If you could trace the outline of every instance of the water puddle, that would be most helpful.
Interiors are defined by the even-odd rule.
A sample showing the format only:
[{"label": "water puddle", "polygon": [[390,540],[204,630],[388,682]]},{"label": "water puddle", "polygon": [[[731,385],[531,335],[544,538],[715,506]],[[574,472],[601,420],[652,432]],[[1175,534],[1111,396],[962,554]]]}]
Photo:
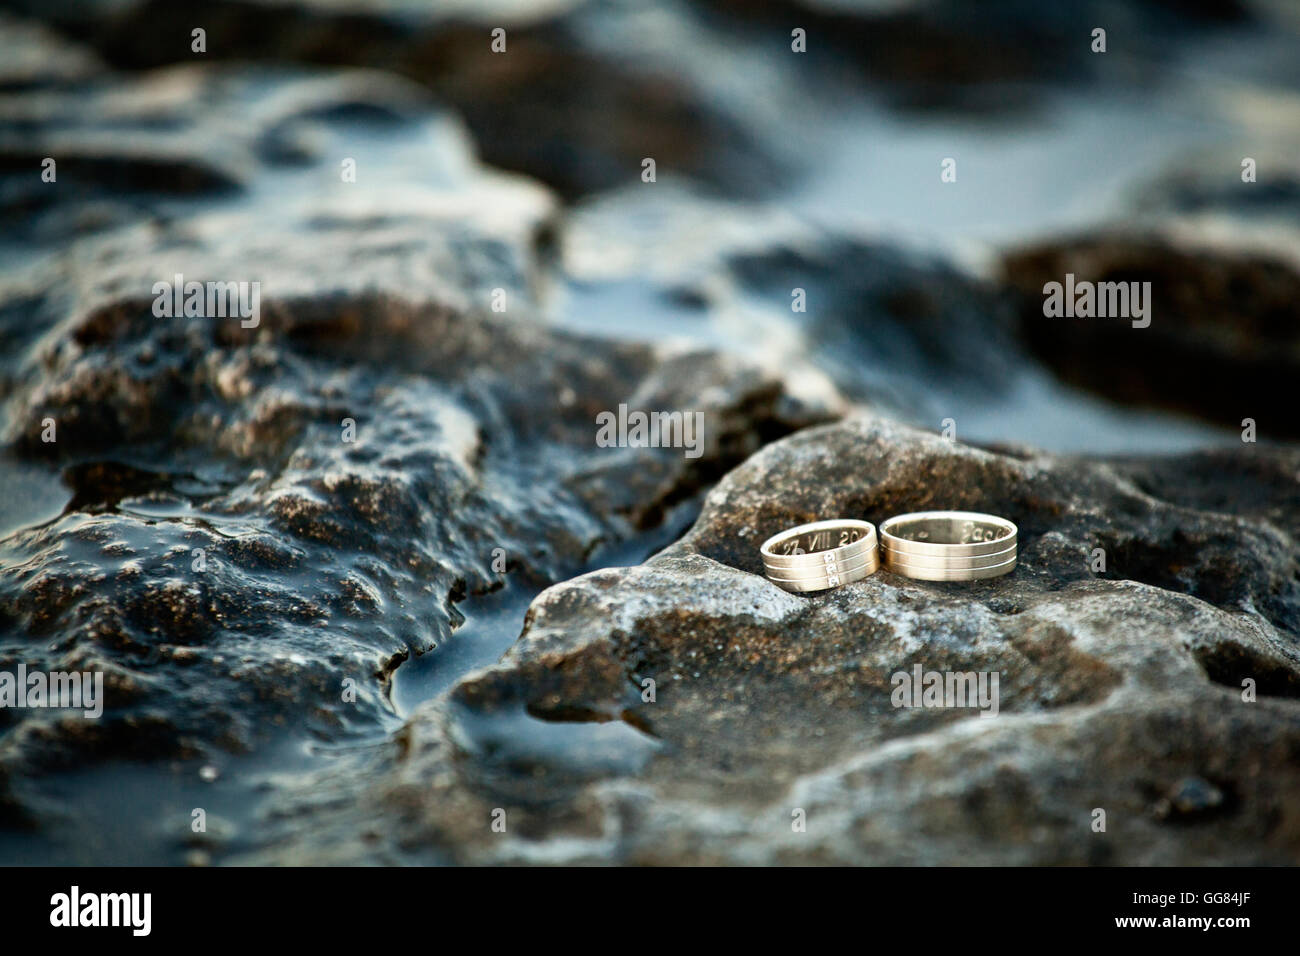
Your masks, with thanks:
[{"label": "water puddle", "polygon": [[[398,667],[392,677],[390,698],[396,714],[405,718],[420,704],[443,694],[466,674],[495,662],[511,647],[521,634],[528,608],[541,589],[511,582],[498,591],[468,598],[455,606],[465,619],[447,641],[427,652],[409,659]],[[689,528],[699,511],[700,501],[694,500],[677,505],[656,529],[599,551],[588,564],[574,573],[574,577],[604,568],[636,566],[683,535]]]},{"label": "water puddle", "polygon": [[0,488],[4,489],[0,497],[0,540],[21,529],[46,523],[55,519],[63,513],[73,496],[72,491],[63,483],[57,470],[32,462],[17,459],[8,454],[0,455]]},{"label": "water puddle", "polygon": [[456,713],[459,745],[483,764],[525,778],[538,770],[554,770],[570,775],[594,778],[612,775],[627,775],[639,771],[663,746],[657,739],[618,717],[602,720],[546,720],[519,708],[483,714],[459,708]]},{"label": "water puddle", "polygon": [[31,832],[21,828],[0,828],[0,860],[6,865],[206,865],[225,855],[248,851],[256,847],[265,795],[277,788],[276,780],[319,766],[319,758],[304,741],[283,740],[256,757],[227,757],[217,764],[136,763],[112,762],[31,777],[17,784],[30,801],[45,806],[44,821],[57,820],[59,824]]}]

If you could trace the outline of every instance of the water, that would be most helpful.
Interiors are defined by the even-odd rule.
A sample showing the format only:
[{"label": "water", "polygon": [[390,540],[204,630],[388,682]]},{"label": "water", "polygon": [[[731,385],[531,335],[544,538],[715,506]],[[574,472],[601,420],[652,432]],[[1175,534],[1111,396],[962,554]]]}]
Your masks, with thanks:
[{"label": "water", "polygon": [[[393,675],[390,697],[398,716],[407,716],[420,704],[443,694],[466,674],[491,664],[509,649],[520,636],[528,608],[540,590],[518,583],[512,578],[506,586],[492,593],[467,599],[456,606],[465,619],[447,642],[402,664]],[[636,566],[681,536],[690,526],[699,507],[698,500],[678,505],[658,528],[602,550],[583,568],[575,570],[574,577],[604,568]],[[558,728],[552,735],[562,738],[566,731]]]}]

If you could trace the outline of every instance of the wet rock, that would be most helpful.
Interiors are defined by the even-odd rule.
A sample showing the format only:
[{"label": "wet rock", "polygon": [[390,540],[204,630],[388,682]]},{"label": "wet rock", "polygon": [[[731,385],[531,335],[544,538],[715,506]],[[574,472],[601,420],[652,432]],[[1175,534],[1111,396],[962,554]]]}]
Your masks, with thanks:
[{"label": "wet rock", "polygon": [[[754,365],[696,348],[607,342],[547,329],[537,309],[550,275],[557,202],[542,186],[480,167],[461,127],[405,82],[368,75],[239,74],[187,67],[133,79],[97,79],[84,120],[74,93],[10,102],[42,121],[37,153],[64,135],[56,155],[74,158],[71,189],[53,183],[23,271],[0,278],[5,360],[0,376],[6,462],[27,476],[11,489],[33,497],[29,515],[47,508],[35,485],[64,485],[64,508],[0,539],[0,667],[105,672],[105,718],[91,722],[56,711],[0,711],[0,808],[6,821],[47,823],[41,789],[50,774],[124,757],[142,766],[219,766],[221,755],[263,753],[284,742],[372,739],[396,722],[386,687],[399,662],[450,640],[462,619],[454,604],[514,579],[539,587],[577,572],[602,548],[636,539],[765,442],[829,414]],[[595,416],[623,405],[703,416],[699,447],[598,447]],[[127,178],[94,186],[130,205],[124,214],[73,240],[91,197],[75,184],[76,157],[117,157]],[[257,310],[169,314],[157,304],[187,282],[259,285]],[[175,137],[176,180],[122,151],[150,139]],[[189,188],[186,169],[218,179],[224,162],[241,172],[225,189]],[[92,135],[90,115],[116,113],[121,126]],[[341,158],[357,158],[356,183],[340,178]]]},{"label": "wet rock", "polygon": [[[368,771],[374,781],[351,809],[314,816],[302,805],[288,815],[299,833],[308,818],[320,840],[286,839],[271,858],[636,863],[1293,863],[1300,852],[1300,822],[1291,796],[1300,782],[1300,570],[1296,556],[1297,452],[1254,447],[1160,463],[996,454],[870,418],[805,431],[765,448],[721,480],[686,538],[640,566],[595,572],[550,588],[535,600],[519,641],[499,664],[464,677],[448,696],[420,709]],[[835,515],[881,519],[896,512],[937,507],[989,510],[1019,522],[1021,563],[1011,576],[968,584],[921,583],[887,573],[811,597],[787,594],[761,578],[757,547],[766,536],[794,523]],[[561,739],[569,727],[598,727],[638,757],[596,776],[572,771],[558,743],[524,761],[490,743],[504,726],[529,734],[544,723]],[[997,715],[986,719],[979,708],[894,706],[892,674],[927,670],[1000,674]],[[1169,829],[1150,808],[1168,794],[1169,803],[1203,819],[1195,831]],[[392,828],[364,846],[348,833],[379,813]],[[1242,694],[1246,678],[1259,681],[1257,699]],[[1094,570],[1097,547],[1106,548],[1106,571]],[[572,747],[592,745],[575,732]]]},{"label": "wet rock", "polygon": [[[54,455],[76,503],[55,521],[5,539],[0,614],[8,626],[4,665],[109,671],[108,716],[100,724],[56,723],[35,716],[4,740],[8,759],[68,760],[73,755],[145,754],[151,733],[162,756],[191,757],[208,747],[247,750],[284,719],[325,738],[383,722],[382,682],[396,661],[450,638],[454,598],[499,586],[498,548],[515,572],[540,581],[556,580],[598,546],[656,524],[672,503],[690,498],[718,471],[806,418],[772,380],[704,353],[664,354],[643,346],[602,346],[445,307],[378,296],[267,301],[268,316],[256,332],[244,332],[235,320],[160,320],[131,300],[67,323],[46,340],[41,383],[11,400],[17,422],[10,437],[27,454]],[[651,408],[698,409],[707,421],[701,457],[692,461],[678,449],[602,449],[594,446],[595,414],[628,401]],[[61,423],[57,443],[34,440],[47,417]],[[351,676],[360,687],[360,704],[341,701],[342,681]],[[170,461],[167,474],[128,463]],[[23,744],[40,725],[46,738],[36,749]],[[149,349],[153,361],[120,360]]]},{"label": "wet rock", "polygon": [[[1291,253],[1258,242],[1242,243],[1238,231],[1218,235],[1172,226],[1166,229],[1120,230],[1047,241],[1008,253],[1004,263],[1008,281],[1021,292],[1020,339],[1062,379],[1101,393],[1114,401],[1169,408],[1240,430],[1245,418],[1255,419],[1260,435],[1292,438],[1300,434],[1300,422],[1287,412],[1291,384],[1300,372],[1300,271]],[[1045,284],[1065,282],[1068,274],[1077,282],[1150,283],[1150,326],[1136,329],[1128,317],[1044,316]]]},{"label": "wet rock", "polygon": [[630,187],[579,202],[568,215],[558,241],[562,280],[548,308],[556,322],[584,331],[618,335],[646,326],[743,354],[811,393],[820,389],[830,404],[835,392],[905,422],[944,430],[963,439],[1017,441],[1059,451],[1169,451],[1223,443],[1238,436],[1193,420],[1120,406],[1063,383],[1020,341],[1019,295],[999,277],[998,260],[958,248],[923,247],[868,225],[833,229],[800,219],[773,205],[742,204],[707,196],[683,184],[661,183],[653,192]]},{"label": "wet rock", "polygon": [[[394,77],[360,71],[308,76],[276,70],[215,71],[195,66],[183,66],[125,79],[102,73],[56,89],[0,94],[0,212],[14,223],[9,241],[60,242],[141,222],[161,226],[160,238],[184,242],[188,203],[227,199],[256,199],[248,205],[265,213],[281,213],[284,205],[335,184],[326,196],[341,202],[349,197],[343,186],[363,184],[350,194],[376,192],[364,187],[367,177],[385,176],[397,187],[414,178],[401,164],[422,150],[422,177],[412,184],[421,195],[462,191],[455,201],[473,203],[473,183],[491,182],[474,160],[472,149],[458,121],[432,108],[421,89]],[[372,153],[360,152],[367,142],[394,143],[397,154],[381,175]],[[249,186],[278,176],[288,181],[288,195],[278,189],[253,197]],[[348,158],[360,165],[354,182],[343,181],[340,164]],[[42,176],[46,157],[55,161],[51,182]],[[293,183],[290,173],[308,180]],[[328,201],[318,215],[329,214]]]},{"label": "wet rock", "polygon": [[1169,819],[1187,820],[1205,816],[1218,810],[1225,804],[1225,796],[1221,790],[1213,784],[1198,777],[1190,777],[1181,781],[1163,798],[1155,806],[1155,815],[1162,820]]},{"label": "wet rock", "polygon": [[[381,298],[338,300],[328,316],[290,299],[256,336],[232,334],[202,319],[171,330],[138,307],[122,306],[112,331],[54,361],[51,376],[36,393],[19,396],[18,445],[31,453],[53,447],[77,505],[52,522],[5,539],[0,611],[8,632],[1,666],[108,671],[107,714],[102,722],[56,721],[35,713],[4,739],[5,762],[52,765],[92,755],[194,757],[210,748],[248,751],[283,724],[325,739],[383,726],[385,678],[397,661],[451,638],[456,598],[500,586],[504,569],[541,582],[557,579],[599,546],[656,525],[671,504],[690,498],[720,470],[801,420],[777,383],[706,354],[663,355],[644,347],[604,347],[438,308]],[[696,461],[676,449],[600,449],[593,442],[595,413],[630,400],[646,406],[698,410],[706,417],[705,445]],[[54,446],[21,443],[49,415],[66,425]],[[148,347],[159,357],[152,367],[132,373],[109,359]],[[166,474],[114,462],[153,459],[164,442],[178,471]],[[344,700],[345,677],[358,686],[358,703]],[[357,440],[349,444],[339,426],[354,420]],[[368,355],[376,341],[386,341],[386,356]],[[222,388],[231,377],[249,388]]]},{"label": "wet rock", "polygon": [[35,23],[6,14],[0,14],[0,91],[28,90],[65,84],[86,78],[102,69],[96,58],[86,50],[62,38],[55,32]]},{"label": "wet rock", "polygon": [[[1199,156],[1134,190],[1134,206],[1142,216],[1221,217],[1266,228],[1274,223],[1293,229],[1300,216],[1300,167],[1291,157],[1270,151],[1254,157],[1253,181],[1242,181],[1244,157],[1218,151]],[[1263,138],[1267,134],[1251,129],[1252,137]]]},{"label": "wet rock", "polygon": [[[1014,298],[948,256],[909,248],[870,231],[840,232],[820,228],[769,208],[723,202],[690,189],[666,185],[652,196],[633,188],[607,193],[579,205],[570,216],[561,240],[563,262],[579,303],[566,306],[570,314],[582,308],[588,295],[599,307],[617,293],[626,301],[645,301],[652,295],[694,316],[717,342],[755,343],[754,356],[793,376],[808,370],[830,378],[841,394],[897,414],[935,422],[953,410],[951,395],[957,392],[973,403],[1006,396],[1028,360],[1015,338]],[[930,381],[938,374],[945,379],[944,400],[939,402]]]},{"label": "wet rock", "polygon": [[[785,145],[782,84],[752,75],[743,87],[719,81],[709,66],[732,55],[729,36],[696,19],[685,5],[663,9],[576,0],[538,4],[372,5],[348,10],[328,1],[273,5],[215,0],[186,6],[144,0],[128,3],[89,3],[66,13],[35,3],[25,12],[52,20],[62,31],[92,46],[117,68],[139,70],[205,59],[376,68],[406,76],[424,85],[465,116],[487,163],[532,174],[568,196],[640,179],[644,157],[654,158],[660,170],[684,171],[730,193],[751,194],[784,178],[797,157]],[[193,54],[191,32],[197,25],[206,29],[206,52]],[[505,52],[493,50],[494,30],[505,30]]]},{"label": "wet rock", "polygon": [[[759,16],[787,31],[796,26],[806,29],[808,50],[832,49],[855,64],[871,81],[885,90],[895,104],[907,108],[1005,111],[1040,104],[1044,86],[1123,81],[1129,85],[1152,81],[1161,49],[1153,38],[1253,19],[1256,14],[1246,3],[1166,2],[1115,3],[1101,0],[1064,6],[1039,4],[1029,0],[997,0],[973,5],[954,0],[833,0],[785,0],[756,7],[741,0],[711,0],[711,5],[740,16]],[[1092,52],[1092,30],[1105,27],[1111,36],[1104,56]]]}]

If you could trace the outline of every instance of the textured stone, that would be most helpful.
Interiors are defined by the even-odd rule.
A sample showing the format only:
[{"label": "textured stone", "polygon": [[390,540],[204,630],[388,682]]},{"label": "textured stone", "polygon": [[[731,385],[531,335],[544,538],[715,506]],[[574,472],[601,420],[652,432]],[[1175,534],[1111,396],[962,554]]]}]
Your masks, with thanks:
[{"label": "textured stone", "polygon": [[[808,430],[767,447],[718,483],[688,536],[641,566],[595,572],[547,589],[532,605],[521,639],[499,664],[463,678],[448,696],[421,708],[366,774],[365,799],[334,816],[317,846],[284,849],[305,859],[442,859],[466,862],[614,861],[644,863],[1294,863],[1300,853],[1300,821],[1293,800],[1300,749],[1300,577],[1297,573],[1297,454],[1258,447],[1169,461],[1098,461],[994,453],[958,445],[875,418]],[[762,579],[757,544],[785,525],[836,515],[881,520],[894,512],[939,507],[983,509],[1019,522],[1021,565],[1008,577],[967,584],[914,582],[887,572],[813,597],[787,594]],[[990,720],[969,709],[900,709],[891,703],[891,674],[925,670],[998,671],[1000,712]],[[364,846],[346,834],[359,819],[378,816],[395,824]],[[1090,563],[1096,547],[1106,548],[1106,571],[1094,574]],[[507,834],[489,829],[496,808],[506,811]],[[623,759],[602,764],[590,755],[612,746]],[[1106,832],[1091,830],[1095,808],[1106,810]],[[1258,700],[1242,700],[1245,678],[1257,682]],[[806,833],[791,829],[795,809],[806,812]],[[655,680],[655,701],[643,700],[646,678]]]},{"label": "textured stone", "polygon": [[[729,33],[693,16],[685,5],[666,11],[640,5],[568,0],[541,3],[343,4],[322,0],[291,4],[211,0],[179,6],[158,0],[90,2],[67,12],[40,2],[25,4],[29,15],[46,18],[95,49],[114,67],[140,70],[192,61],[191,29],[204,25],[207,60],[286,63],[324,67],[353,66],[387,70],[421,83],[464,115],[488,163],[538,176],[565,194],[574,195],[638,178],[643,157],[654,157],[661,169],[693,174],[730,193],[751,194],[784,178],[797,158],[784,142],[781,111],[782,85],[753,75],[742,88],[720,81],[712,66],[732,55]],[[505,30],[506,53],[493,52],[493,30]]]},{"label": "textured stone", "polygon": [[[182,127],[177,161],[186,169],[212,170],[225,161],[246,172],[226,190],[180,189],[167,216],[153,198],[136,206],[157,169],[122,157],[130,176],[104,187],[124,215],[75,241],[62,216],[79,217],[89,199],[81,190],[50,186],[29,269],[0,279],[6,362],[3,366],[5,473],[26,475],[10,505],[29,519],[0,543],[0,669],[101,670],[106,673],[106,715],[96,722],[49,712],[0,711],[0,805],[9,821],[43,822],[42,775],[120,757],[157,765],[267,752],[283,740],[353,741],[382,733],[395,719],[386,688],[398,663],[447,641],[460,619],[455,603],[500,587],[506,575],[539,587],[582,570],[596,552],[643,535],[769,439],[829,415],[751,364],[691,347],[609,342],[551,330],[537,318],[537,296],[549,273],[556,201],[543,187],[478,166],[459,126],[399,81],[362,74],[269,77],[182,68],[101,87],[89,112],[116,111],[117,131],[92,137],[66,98],[19,105],[67,118],[70,140],[59,156],[114,157],[152,128]],[[699,458],[679,448],[599,448],[595,416],[620,405],[703,415]],[[186,280],[261,283],[258,319],[156,316],[154,283]],[[361,158],[357,184],[340,182],[336,160],[360,111],[372,143],[392,134],[394,148]],[[251,181],[274,176],[287,162],[306,179],[270,197]],[[356,682],[357,702],[343,700],[347,678]],[[282,144],[305,145],[290,161]],[[490,311],[499,289],[507,311]]]},{"label": "textured stone", "polygon": [[[1300,373],[1300,261],[1290,247],[1247,241],[1242,230],[1218,233],[1172,226],[1162,229],[1104,231],[1050,240],[1011,252],[1004,261],[1007,280],[1022,293],[1019,338],[1062,379],[1092,389],[1117,402],[1146,404],[1190,413],[1237,430],[1250,417],[1263,435],[1292,438],[1300,434],[1300,423],[1290,411],[1291,384]],[[1049,282],[1064,283],[1068,273],[1085,282],[1150,282],[1150,326],[1136,329],[1126,318],[1045,317],[1043,286]],[[1294,241],[1294,233],[1275,238]]]}]

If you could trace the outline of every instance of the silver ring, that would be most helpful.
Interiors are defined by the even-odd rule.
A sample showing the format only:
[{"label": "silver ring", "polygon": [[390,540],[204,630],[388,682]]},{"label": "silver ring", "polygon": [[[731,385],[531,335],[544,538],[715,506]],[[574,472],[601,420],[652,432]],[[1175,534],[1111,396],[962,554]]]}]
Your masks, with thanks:
[{"label": "silver ring", "polygon": [[879,553],[876,529],[870,522],[853,519],[833,519],[800,525],[782,532],[766,540],[760,548],[767,578],[787,591],[805,592],[837,587],[863,578],[875,572],[879,566]]},{"label": "silver ring", "polygon": [[928,511],[891,517],[880,525],[881,559],[888,570],[916,579],[938,581],[966,581],[1000,576],[1013,570],[1017,562],[1018,530],[1015,524],[1001,517],[983,513],[952,511]]}]

